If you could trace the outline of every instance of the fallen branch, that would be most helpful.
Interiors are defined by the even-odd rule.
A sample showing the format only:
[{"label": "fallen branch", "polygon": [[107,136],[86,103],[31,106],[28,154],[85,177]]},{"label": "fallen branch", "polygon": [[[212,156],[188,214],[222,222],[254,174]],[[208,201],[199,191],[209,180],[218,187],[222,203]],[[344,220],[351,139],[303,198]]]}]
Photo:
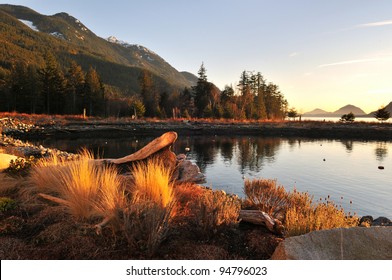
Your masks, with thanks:
[{"label": "fallen branch", "polygon": [[266,226],[267,229],[272,232],[281,235],[285,234],[284,233],[284,228],[282,224],[279,220],[275,219],[274,219],[266,213],[262,211],[258,210],[241,210],[239,215],[239,219],[243,221],[257,225],[261,225]]}]

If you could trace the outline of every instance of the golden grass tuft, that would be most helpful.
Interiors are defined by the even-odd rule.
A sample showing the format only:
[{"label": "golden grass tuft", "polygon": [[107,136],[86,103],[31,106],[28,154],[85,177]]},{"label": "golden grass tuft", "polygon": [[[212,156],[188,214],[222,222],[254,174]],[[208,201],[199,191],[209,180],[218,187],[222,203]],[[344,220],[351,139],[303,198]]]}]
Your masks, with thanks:
[{"label": "golden grass tuft", "polygon": [[334,202],[329,199],[322,203],[318,202],[314,204],[313,197],[306,193],[294,190],[289,196],[290,205],[286,212],[284,222],[287,232],[287,236],[294,236],[304,234],[312,231],[319,230],[345,227],[353,227],[358,225],[358,218],[356,215],[352,216],[346,214],[343,208],[337,206]]},{"label": "golden grass tuft", "polygon": [[108,216],[113,214],[112,212],[122,203],[124,192],[123,185],[117,171],[113,166],[99,165],[94,162],[92,154],[84,149],[80,155],[79,159],[67,162],[55,156],[47,160],[43,160],[35,166],[31,172],[30,180],[39,192],[53,194],[64,200],[64,204],[72,215],[79,219],[87,219],[96,216]]},{"label": "golden grass tuft", "polygon": [[287,192],[284,187],[276,184],[276,180],[259,179],[251,181],[247,180],[244,186],[244,191],[247,197],[246,206],[260,209],[275,218],[280,219],[285,227],[287,236],[292,236],[304,234],[312,231],[342,227],[352,227],[358,225],[358,217],[345,213],[344,209],[340,207],[328,199],[325,203],[313,202],[313,197],[306,192],[299,192],[295,190],[292,192]]},{"label": "golden grass tuft", "polygon": [[153,158],[145,162],[141,162],[136,164],[132,167],[131,171],[133,178],[134,185],[133,188],[133,193],[137,194],[138,197],[143,200],[148,200],[152,201],[163,208],[172,203],[175,197],[173,189],[173,184],[171,181],[172,170],[166,168],[161,160],[157,158]]}]

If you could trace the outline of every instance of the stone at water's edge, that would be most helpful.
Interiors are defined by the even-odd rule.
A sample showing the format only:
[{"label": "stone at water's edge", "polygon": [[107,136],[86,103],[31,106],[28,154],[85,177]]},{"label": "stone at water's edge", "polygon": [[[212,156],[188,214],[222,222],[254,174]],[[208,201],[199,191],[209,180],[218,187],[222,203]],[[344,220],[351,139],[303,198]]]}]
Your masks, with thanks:
[{"label": "stone at water's edge", "polygon": [[362,227],[342,228],[327,230],[315,231],[304,235],[287,238],[279,244],[271,258],[274,260],[361,260],[392,260],[392,227],[372,227],[368,228]]},{"label": "stone at water's edge", "polygon": [[9,167],[11,159],[12,160],[16,160],[17,158],[16,156],[8,154],[2,153],[0,153],[0,172]]}]

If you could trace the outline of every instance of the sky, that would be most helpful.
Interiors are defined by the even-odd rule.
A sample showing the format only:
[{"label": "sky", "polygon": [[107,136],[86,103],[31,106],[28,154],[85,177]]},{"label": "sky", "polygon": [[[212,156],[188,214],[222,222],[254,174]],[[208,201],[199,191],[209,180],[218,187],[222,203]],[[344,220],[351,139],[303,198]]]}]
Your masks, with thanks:
[{"label": "sky", "polygon": [[180,0],[113,0],[109,1],[95,0],[17,0],[3,3],[27,6],[42,14],[51,15],[60,12],[66,12],[78,19],[98,36],[106,38],[112,35],[123,41],[144,46],[157,53],[179,71],[187,71],[197,74],[202,62],[207,70],[207,79],[222,89],[227,85],[236,85],[243,70],[261,72],[267,81],[277,84],[291,106],[302,114],[318,107],[327,111],[334,111],[348,104],[358,106],[368,113],[388,104],[392,99],[392,0],[331,0],[325,1],[303,0],[201,0],[194,1]]}]

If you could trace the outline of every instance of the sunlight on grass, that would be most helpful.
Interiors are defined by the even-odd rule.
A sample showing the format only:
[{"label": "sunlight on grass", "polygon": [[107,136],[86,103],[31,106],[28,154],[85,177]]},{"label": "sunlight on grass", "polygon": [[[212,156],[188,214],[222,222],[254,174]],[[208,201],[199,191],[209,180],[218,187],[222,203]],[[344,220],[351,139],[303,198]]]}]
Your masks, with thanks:
[{"label": "sunlight on grass", "polygon": [[154,158],[156,159],[151,159],[146,162],[141,162],[132,167],[131,171],[133,178],[134,184],[134,188],[133,192],[138,194],[137,195],[144,200],[150,200],[154,202],[164,208],[174,200],[173,184],[170,180],[172,171],[164,166],[164,164],[161,160]]},{"label": "sunlight on grass", "polygon": [[276,185],[276,180],[258,179],[259,180],[245,181],[244,190],[246,197],[245,206],[256,208],[267,213],[273,217],[282,221],[285,227],[287,236],[292,236],[304,234],[312,231],[342,227],[350,227],[357,226],[358,222],[358,217],[345,213],[344,209],[340,207],[328,199],[323,203],[313,201],[313,197],[306,192],[299,192],[295,190],[292,192],[287,192],[283,186]]},{"label": "sunlight on grass", "polygon": [[79,160],[76,160],[67,162],[54,156],[47,160],[40,161],[33,169],[31,173],[30,180],[36,187],[38,191],[55,195],[62,199],[72,215],[80,219],[86,219],[95,216],[106,216],[117,208],[122,201],[123,191],[121,180],[115,168],[111,166],[102,165],[98,165],[93,161],[93,157],[91,153],[87,151],[83,151],[80,155]]}]

